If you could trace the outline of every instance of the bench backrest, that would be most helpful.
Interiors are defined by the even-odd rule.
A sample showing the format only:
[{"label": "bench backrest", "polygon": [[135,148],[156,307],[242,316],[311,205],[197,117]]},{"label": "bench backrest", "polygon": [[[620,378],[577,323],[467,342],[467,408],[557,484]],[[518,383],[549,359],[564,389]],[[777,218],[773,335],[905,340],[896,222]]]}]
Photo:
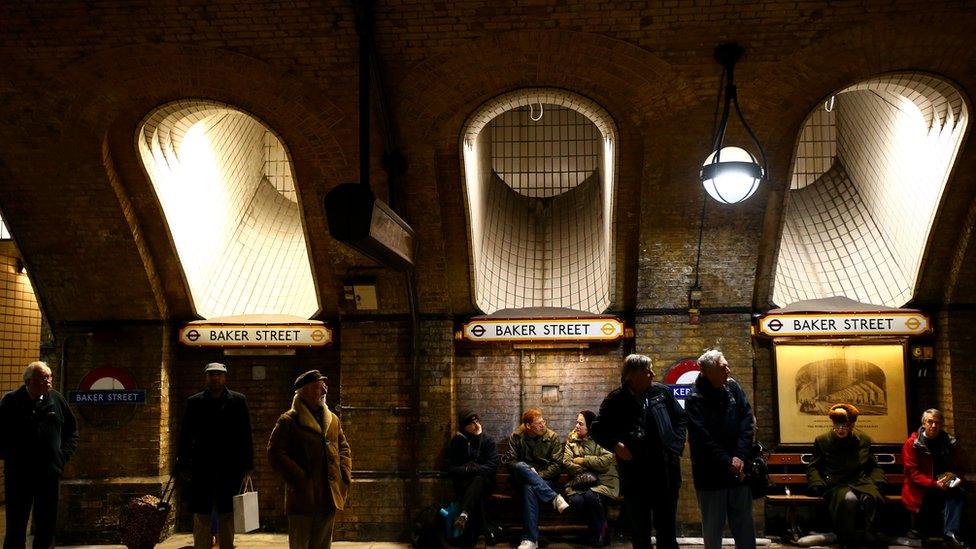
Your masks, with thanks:
[{"label": "bench backrest", "polygon": [[[789,489],[792,492],[804,490],[807,482],[806,467],[812,458],[812,453],[799,449],[795,451],[773,452],[769,454],[767,461],[770,483],[773,487],[777,486]],[[885,473],[887,484],[882,490],[886,493],[898,493],[904,478],[902,459],[900,451],[893,448],[880,448],[874,452],[877,461]]]}]

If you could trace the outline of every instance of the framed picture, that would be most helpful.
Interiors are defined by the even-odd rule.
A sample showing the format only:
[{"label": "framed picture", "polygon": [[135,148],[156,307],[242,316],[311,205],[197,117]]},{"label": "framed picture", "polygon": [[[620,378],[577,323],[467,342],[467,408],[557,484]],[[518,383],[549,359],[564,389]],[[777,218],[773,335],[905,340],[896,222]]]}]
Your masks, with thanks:
[{"label": "framed picture", "polygon": [[832,426],[827,412],[833,404],[850,403],[857,407],[860,413],[855,426],[870,435],[875,443],[903,443],[907,435],[905,370],[906,344],[902,342],[875,343],[843,342],[812,343],[808,342],[775,342],[775,350],[780,442],[784,444],[808,444]]}]

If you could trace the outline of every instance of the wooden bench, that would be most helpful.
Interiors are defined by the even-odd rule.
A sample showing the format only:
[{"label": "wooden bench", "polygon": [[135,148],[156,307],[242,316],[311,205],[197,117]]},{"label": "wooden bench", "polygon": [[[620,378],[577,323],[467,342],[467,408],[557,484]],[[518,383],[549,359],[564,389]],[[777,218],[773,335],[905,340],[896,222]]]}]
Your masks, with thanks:
[{"label": "wooden bench", "polygon": [[[766,507],[786,506],[787,531],[784,537],[794,539],[803,535],[798,524],[799,508],[806,506],[817,506],[823,503],[823,497],[807,495],[807,483],[806,466],[812,458],[811,447],[791,447],[786,449],[770,452],[767,461],[769,476],[769,489],[765,498]],[[880,487],[885,502],[901,504],[901,489],[904,476],[900,447],[879,447],[873,452],[886,477],[886,483]]]},{"label": "wooden bench", "polygon": [[[510,481],[509,469],[504,463],[500,463],[495,479],[497,484],[494,491],[489,498],[490,516],[495,523],[502,527],[508,537],[508,533],[522,532],[522,494],[516,492],[514,486]],[[549,503],[539,503],[539,533],[563,535],[585,534],[587,530],[588,518],[582,511],[571,509],[559,514]],[[622,497],[607,501],[607,518],[613,527],[619,516]],[[564,488],[571,478],[564,472],[558,477],[556,492],[564,495]],[[499,457],[502,461],[508,449],[508,440],[504,439],[498,443]]]}]

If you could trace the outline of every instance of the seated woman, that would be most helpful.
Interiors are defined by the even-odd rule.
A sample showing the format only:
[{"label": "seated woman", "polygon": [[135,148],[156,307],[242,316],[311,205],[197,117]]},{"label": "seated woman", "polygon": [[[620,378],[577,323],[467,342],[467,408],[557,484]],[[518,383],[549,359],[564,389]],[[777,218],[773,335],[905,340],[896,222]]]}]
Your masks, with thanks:
[{"label": "seated woman", "polygon": [[495,476],[499,463],[499,458],[495,441],[483,433],[478,415],[470,410],[462,410],[458,415],[458,425],[459,431],[450,442],[447,455],[448,472],[454,484],[455,497],[460,503],[460,512],[453,526],[462,533],[462,540],[474,543],[479,534],[484,534],[487,544],[492,545],[497,541],[497,531],[489,522],[486,510],[486,501],[495,484]]},{"label": "seated woman", "polygon": [[871,544],[877,542],[874,524],[876,509],[883,500],[878,487],[885,483],[885,477],[871,450],[872,441],[868,435],[854,428],[859,412],[852,404],[836,404],[829,409],[829,416],[834,425],[831,430],[817,437],[814,443],[811,461],[807,464],[807,480],[809,492],[813,495],[823,495],[829,507],[829,513],[840,543],[842,547],[856,547],[863,543]]},{"label": "seated woman", "polygon": [[[618,497],[619,491],[619,479],[615,463],[615,456],[589,437],[589,428],[596,416],[594,412],[583,409],[577,416],[576,427],[568,436],[565,444],[563,461],[564,469],[570,479],[565,491],[570,507],[585,509],[589,518],[589,533],[593,547],[604,547],[610,544],[609,528],[606,517],[606,499]],[[585,478],[587,473],[591,478]]]}]

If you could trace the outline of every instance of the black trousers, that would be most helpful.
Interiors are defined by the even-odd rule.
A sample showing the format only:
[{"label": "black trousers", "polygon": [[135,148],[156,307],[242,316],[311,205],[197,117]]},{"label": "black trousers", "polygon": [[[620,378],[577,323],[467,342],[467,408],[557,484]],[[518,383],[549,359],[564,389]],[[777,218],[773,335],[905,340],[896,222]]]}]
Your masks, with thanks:
[{"label": "black trousers", "polygon": [[676,538],[676,512],[680,479],[680,464],[653,464],[635,463],[628,467],[621,464],[621,475],[622,491],[631,529],[631,540],[633,549],[650,549],[654,546],[651,541],[651,527],[652,523],[658,542],[658,547],[662,549],[678,549]]},{"label": "black trousers", "polygon": [[493,481],[480,475],[455,480],[455,493],[460,505],[460,512],[468,512],[468,519],[463,537],[470,537],[471,541],[476,540],[478,535],[485,533],[490,526],[486,508],[486,501],[493,486]]},{"label": "black trousers", "polygon": [[33,506],[33,520],[34,530],[33,549],[48,549],[53,547],[57,518],[60,477],[51,474],[43,475],[27,471],[12,471],[6,468],[5,473],[6,505],[6,533],[4,539],[4,549],[24,549],[26,542],[28,520]]}]

